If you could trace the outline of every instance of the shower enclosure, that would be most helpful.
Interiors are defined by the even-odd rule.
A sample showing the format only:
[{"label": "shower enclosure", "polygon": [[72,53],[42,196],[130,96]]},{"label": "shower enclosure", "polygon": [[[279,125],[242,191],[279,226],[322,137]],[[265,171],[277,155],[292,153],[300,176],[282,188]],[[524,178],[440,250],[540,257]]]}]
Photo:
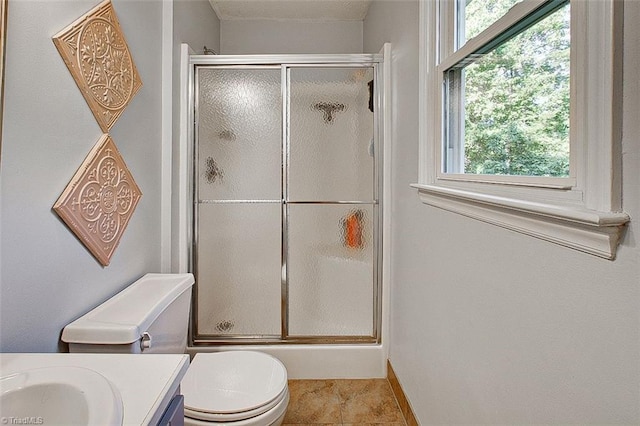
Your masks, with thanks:
[{"label": "shower enclosure", "polygon": [[381,107],[381,55],[200,56],[190,58],[193,121],[192,230],[191,267],[196,277],[191,324],[192,345],[265,343],[379,343],[381,323],[381,141],[378,118]]}]

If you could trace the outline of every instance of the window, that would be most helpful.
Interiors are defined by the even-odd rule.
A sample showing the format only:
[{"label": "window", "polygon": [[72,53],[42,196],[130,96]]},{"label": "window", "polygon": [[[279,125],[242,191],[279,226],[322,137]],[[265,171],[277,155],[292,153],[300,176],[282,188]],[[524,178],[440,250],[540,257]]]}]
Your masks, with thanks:
[{"label": "window", "polygon": [[[528,21],[516,23],[513,38],[502,42],[486,53],[470,52],[461,60],[444,71],[445,132],[443,156],[443,173],[564,177],[569,177],[569,72],[570,68],[569,5],[567,0],[559,10],[550,9],[540,21],[534,24]],[[468,30],[472,34],[478,34],[478,29],[485,26],[491,14],[486,11],[488,5],[494,6],[492,10],[503,10],[505,5],[512,4],[513,0],[499,0],[492,2],[473,0],[466,3],[464,25],[459,25],[460,31]],[[464,34],[459,34],[457,40],[464,39]]]},{"label": "window", "polygon": [[605,258],[614,258],[622,227],[630,218],[621,209],[620,183],[621,33],[622,5],[618,1],[604,2],[557,0],[441,0],[421,3],[421,120],[420,127],[421,163],[418,189],[423,202]]}]

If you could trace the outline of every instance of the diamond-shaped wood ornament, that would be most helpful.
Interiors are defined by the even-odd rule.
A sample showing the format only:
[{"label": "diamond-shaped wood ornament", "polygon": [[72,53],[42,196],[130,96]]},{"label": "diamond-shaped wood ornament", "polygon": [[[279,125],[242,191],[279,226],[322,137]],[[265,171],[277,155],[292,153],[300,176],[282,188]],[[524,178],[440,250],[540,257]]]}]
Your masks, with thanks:
[{"label": "diamond-shaped wood ornament", "polygon": [[107,266],[142,195],[138,187],[113,141],[108,134],[104,134],[92,149],[53,207],[55,211],[103,266]]},{"label": "diamond-shaped wood ornament", "polygon": [[89,106],[103,132],[108,132],[134,96],[143,85],[139,76],[112,5],[110,0],[106,0],[53,37],[53,41]]}]

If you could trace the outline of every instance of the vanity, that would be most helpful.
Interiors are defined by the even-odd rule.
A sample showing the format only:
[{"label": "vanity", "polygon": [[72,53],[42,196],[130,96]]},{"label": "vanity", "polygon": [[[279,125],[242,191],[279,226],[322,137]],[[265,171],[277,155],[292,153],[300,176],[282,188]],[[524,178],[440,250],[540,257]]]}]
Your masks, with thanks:
[{"label": "vanity", "polygon": [[[25,394],[29,400],[44,394],[61,407],[57,409],[58,413],[48,411],[50,417],[78,410],[66,410],[63,405],[74,398],[87,398],[82,402],[85,419],[97,414],[101,420],[104,424],[107,411],[112,412],[112,418],[121,418],[122,425],[181,425],[183,418],[182,398],[180,394],[180,383],[189,365],[189,356],[184,354],[151,354],[143,356],[135,354],[107,354],[93,353],[79,354],[57,353],[31,353],[25,354],[3,353],[0,357],[0,370],[3,398],[7,395],[7,388],[33,389],[34,394]],[[47,424],[47,419],[25,406],[16,419],[27,416],[37,423]],[[4,412],[8,405],[4,404],[1,415],[5,417],[12,414]],[[17,391],[12,401],[20,403]],[[25,386],[30,380],[33,386]]]}]

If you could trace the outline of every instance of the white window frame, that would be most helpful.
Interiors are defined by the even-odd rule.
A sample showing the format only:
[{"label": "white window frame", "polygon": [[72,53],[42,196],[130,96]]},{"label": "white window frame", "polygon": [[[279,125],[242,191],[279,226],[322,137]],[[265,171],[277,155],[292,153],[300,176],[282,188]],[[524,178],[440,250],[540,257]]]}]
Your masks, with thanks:
[{"label": "white window frame", "polygon": [[570,177],[558,178],[449,174],[441,172],[443,121],[443,72],[469,53],[481,47],[494,37],[548,0],[526,0],[517,4],[504,16],[456,52],[453,47],[455,36],[448,28],[455,28],[453,13],[455,0],[420,0],[420,121],[419,125],[420,159],[418,183],[413,184],[424,203],[608,259],[614,259],[624,226],[631,218],[622,211],[621,174],[622,99],[622,34],[623,2],[619,0],[605,1],[571,0],[571,70]]}]

